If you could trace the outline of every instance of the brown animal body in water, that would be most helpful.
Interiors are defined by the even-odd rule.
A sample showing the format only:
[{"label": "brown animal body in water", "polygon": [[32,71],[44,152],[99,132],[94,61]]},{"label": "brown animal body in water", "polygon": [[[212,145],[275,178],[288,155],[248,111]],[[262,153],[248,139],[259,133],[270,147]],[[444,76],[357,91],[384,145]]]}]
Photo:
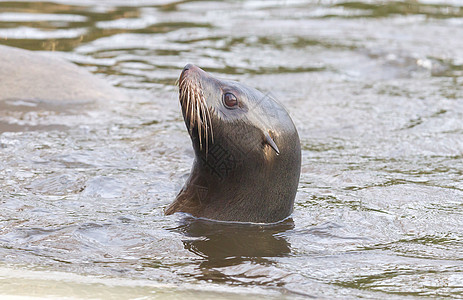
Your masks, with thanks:
[{"label": "brown animal body in water", "polygon": [[189,178],[175,200],[166,210],[166,214],[185,212],[197,217],[216,220],[261,223],[273,223],[287,218],[292,212],[300,174],[301,158],[300,142],[296,128],[285,109],[271,97],[241,83],[217,79],[194,65],[186,65],[179,79],[180,102],[185,123],[190,135],[195,153],[195,160]]}]

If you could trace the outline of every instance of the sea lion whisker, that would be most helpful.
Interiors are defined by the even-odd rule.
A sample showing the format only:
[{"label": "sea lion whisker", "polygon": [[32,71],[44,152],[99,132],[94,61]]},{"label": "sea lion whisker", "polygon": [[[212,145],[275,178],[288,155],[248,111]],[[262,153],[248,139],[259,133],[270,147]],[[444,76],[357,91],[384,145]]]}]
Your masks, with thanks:
[{"label": "sea lion whisker", "polygon": [[198,129],[198,134],[200,146],[200,149],[202,149],[202,124],[200,115],[200,111],[198,95],[197,91],[195,91],[195,112],[196,122]]},{"label": "sea lion whisker", "polygon": [[186,85],[184,88],[185,92],[184,90],[184,96],[186,100],[185,107],[185,113],[188,117],[189,116],[190,104],[190,91]]},{"label": "sea lion whisker", "polygon": [[206,154],[207,156],[208,148],[208,128],[209,130],[207,115],[205,105],[205,100],[202,91],[201,91],[199,96],[200,102],[202,126],[204,126],[205,146]]},{"label": "sea lion whisker", "polygon": [[211,141],[213,141],[212,123],[211,116],[203,93],[201,90],[201,102],[203,114],[205,128],[206,142],[206,156],[207,158],[209,140],[209,136],[211,137]]},{"label": "sea lion whisker", "polygon": [[185,92],[185,88],[184,86],[180,86],[179,91],[180,91],[180,95],[179,98],[183,109],[184,105],[185,107],[186,96]]},{"label": "sea lion whisker", "polygon": [[212,144],[214,139],[213,134],[213,130],[211,117],[210,112],[207,106],[207,102],[206,104],[204,100],[204,105],[207,116],[207,119],[209,126],[210,133],[211,139]]},{"label": "sea lion whisker", "polygon": [[190,130],[194,130],[193,129],[196,123],[196,109],[194,97],[194,91],[190,91],[190,107],[191,105],[190,114]]},{"label": "sea lion whisker", "polygon": [[205,142],[206,128],[204,121],[204,113],[202,105],[201,95],[198,91],[198,117],[200,124],[197,125],[200,126],[202,130],[202,133],[201,138],[204,146]]},{"label": "sea lion whisker", "polygon": [[190,118],[188,114],[189,98],[187,86],[182,83],[180,87],[180,97],[179,97],[181,102],[183,113],[184,111],[184,115],[187,121],[190,121]]},{"label": "sea lion whisker", "polygon": [[188,116],[190,125],[189,128],[189,129],[191,133],[194,125],[193,114],[193,109],[194,109],[192,97],[191,89],[188,85],[187,92],[188,90],[187,97],[187,106],[186,115]]},{"label": "sea lion whisker", "polygon": [[197,96],[198,101],[200,110],[200,111],[201,122],[205,128],[207,126],[206,123],[204,107],[204,98],[201,92],[199,92]]}]

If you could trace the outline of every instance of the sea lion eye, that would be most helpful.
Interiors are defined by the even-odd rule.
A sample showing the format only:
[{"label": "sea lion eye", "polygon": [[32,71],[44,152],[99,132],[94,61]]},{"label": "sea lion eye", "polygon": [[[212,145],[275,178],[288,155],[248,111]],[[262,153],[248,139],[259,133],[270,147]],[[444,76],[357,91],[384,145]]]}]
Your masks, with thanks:
[{"label": "sea lion eye", "polygon": [[225,93],[223,96],[223,101],[226,107],[229,108],[234,108],[238,105],[238,101],[235,95],[231,93]]}]

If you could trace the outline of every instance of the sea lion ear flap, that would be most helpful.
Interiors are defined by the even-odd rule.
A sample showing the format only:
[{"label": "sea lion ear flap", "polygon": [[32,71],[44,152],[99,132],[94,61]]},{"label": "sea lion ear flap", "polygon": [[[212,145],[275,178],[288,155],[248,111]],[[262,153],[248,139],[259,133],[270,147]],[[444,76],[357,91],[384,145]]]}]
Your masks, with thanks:
[{"label": "sea lion ear flap", "polygon": [[277,146],[272,138],[271,138],[269,133],[267,132],[264,133],[265,139],[265,141],[276,153],[278,156],[280,153],[280,152]]}]

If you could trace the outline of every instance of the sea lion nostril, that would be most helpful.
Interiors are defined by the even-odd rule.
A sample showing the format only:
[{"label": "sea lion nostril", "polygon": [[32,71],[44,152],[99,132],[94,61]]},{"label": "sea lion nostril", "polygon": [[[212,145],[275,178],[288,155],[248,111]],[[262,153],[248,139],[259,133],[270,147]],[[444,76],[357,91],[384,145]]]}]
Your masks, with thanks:
[{"label": "sea lion nostril", "polygon": [[183,71],[186,71],[191,69],[194,65],[190,64],[188,64],[184,67]]}]

